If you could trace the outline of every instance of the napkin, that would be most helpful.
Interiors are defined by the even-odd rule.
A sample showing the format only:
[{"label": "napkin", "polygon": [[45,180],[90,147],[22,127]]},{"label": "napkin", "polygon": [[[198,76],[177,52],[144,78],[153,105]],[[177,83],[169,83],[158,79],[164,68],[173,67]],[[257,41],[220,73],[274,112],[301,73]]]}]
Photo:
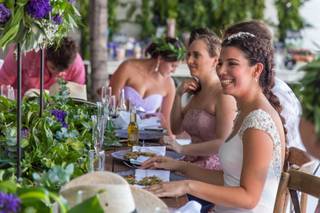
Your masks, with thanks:
[{"label": "napkin", "polygon": [[145,152],[149,152],[154,153],[158,156],[165,156],[166,152],[166,146],[133,146],[132,149],[132,151]]},{"label": "napkin", "polygon": [[[153,116],[148,118],[142,119],[138,116],[137,117],[137,122],[139,129],[142,129],[153,128],[161,126],[161,123],[159,117]],[[120,110],[119,115],[114,121],[116,128],[125,129],[127,128],[130,121],[130,112],[125,111],[121,111]]]},{"label": "napkin", "polygon": [[186,145],[191,144],[191,139],[176,139],[176,142],[180,145]]},{"label": "napkin", "polygon": [[201,211],[201,204],[196,201],[189,201],[189,202],[185,204],[185,205],[174,211],[174,213],[200,213]]}]

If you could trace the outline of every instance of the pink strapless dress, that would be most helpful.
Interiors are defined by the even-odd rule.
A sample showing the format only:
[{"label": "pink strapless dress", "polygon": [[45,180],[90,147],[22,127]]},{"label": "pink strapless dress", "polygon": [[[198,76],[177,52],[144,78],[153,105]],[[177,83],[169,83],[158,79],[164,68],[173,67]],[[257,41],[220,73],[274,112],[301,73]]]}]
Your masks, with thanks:
[{"label": "pink strapless dress", "polygon": [[[193,143],[200,143],[206,141],[211,140],[216,138],[215,129],[215,115],[211,114],[204,110],[193,109],[186,112],[182,124],[182,129],[190,135]],[[198,156],[200,157],[187,156],[183,159],[186,161],[192,162],[204,168],[216,170],[221,170],[219,158],[217,154],[212,155],[207,157]]]}]

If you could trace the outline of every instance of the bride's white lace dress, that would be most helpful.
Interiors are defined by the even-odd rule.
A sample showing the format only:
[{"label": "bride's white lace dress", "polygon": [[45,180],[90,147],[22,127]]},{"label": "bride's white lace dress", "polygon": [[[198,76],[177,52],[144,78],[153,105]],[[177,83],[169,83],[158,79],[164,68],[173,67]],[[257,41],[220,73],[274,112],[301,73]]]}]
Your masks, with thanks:
[{"label": "bride's white lace dress", "polygon": [[[267,132],[273,140],[273,153],[272,160],[270,163],[265,183],[260,200],[255,208],[251,209],[227,208],[229,207],[216,206],[215,212],[233,213],[237,212],[272,213],[275,201],[278,186],[282,169],[281,156],[281,146],[280,137],[275,124],[270,115],[266,112],[260,109],[258,109],[249,113],[244,120],[237,134],[221,146],[219,151],[219,155],[224,174],[224,186],[239,186],[242,167],[243,155],[243,151],[242,136],[246,129],[251,128],[258,129]],[[256,141],[260,143],[265,143],[265,141]]]}]

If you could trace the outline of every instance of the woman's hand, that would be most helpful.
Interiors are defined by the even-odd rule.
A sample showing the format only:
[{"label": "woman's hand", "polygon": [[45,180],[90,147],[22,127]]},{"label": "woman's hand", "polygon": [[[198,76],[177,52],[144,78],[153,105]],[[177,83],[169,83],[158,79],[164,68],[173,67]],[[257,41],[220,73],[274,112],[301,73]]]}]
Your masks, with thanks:
[{"label": "woman's hand", "polygon": [[176,93],[180,96],[181,96],[185,93],[188,92],[186,93],[190,92],[193,93],[197,91],[197,90],[201,88],[200,87],[199,83],[196,80],[192,79],[188,79],[184,81],[183,81],[179,87],[177,89]]},{"label": "woman's hand", "polygon": [[183,150],[183,146],[182,146],[176,142],[176,139],[175,135],[170,135],[172,136],[165,136],[163,137],[163,141],[167,148],[168,148],[175,151],[176,152],[180,154],[181,154]]},{"label": "woman's hand", "polygon": [[145,169],[163,169],[175,171],[179,171],[179,170],[182,166],[184,162],[167,157],[159,156],[157,156],[149,159],[142,164],[140,168]]},{"label": "woman's hand", "polygon": [[181,196],[187,194],[188,184],[188,180],[185,180],[181,181],[177,181],[167,182],[151,186],[146,188],[149,191],[155,194],[156,196],[161,197],[176,197]]}]

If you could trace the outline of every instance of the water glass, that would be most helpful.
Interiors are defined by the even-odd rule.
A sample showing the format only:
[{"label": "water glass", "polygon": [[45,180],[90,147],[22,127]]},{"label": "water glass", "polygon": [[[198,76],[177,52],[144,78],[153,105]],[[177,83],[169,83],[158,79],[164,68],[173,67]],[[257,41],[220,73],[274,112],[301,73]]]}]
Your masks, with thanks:
[{"label": "water glass", "polygon": [[15,92],[13,87],[9,85],[1,85],[0,90],[0,95],[8,98],[9,99],[14,100],[15,98]]},{"label": "water glass", "polygon": [[116,117],[117,115],[117,109],[116,96],[112,95],[111,97],[110,95],[109,102],[109,108],[108,106],[109,110],[109,114],[112,116],[110,117]]},{"label": "water glass", "polygon": [[102,149],[104,141],[104,138],[105,128],[107,117],[104,115],[102,115],[98,116],[95,115],[91,116],[93,128],[92,129],[92,140],[94,144],[95,150],[98,152]]},{"label": "water glass", "polygon": [[88,172],[100,171],[104,171],[105,169],[105,151],[103,150],[96,152],[96,150],[89,150],[89,157]]},{"label": "water glass", "polygon": [[101,101],[102,103],[106,103],[107,99],[108,99],[107,92],[107,87],[105,86],[104,85],[101,89]]}]

